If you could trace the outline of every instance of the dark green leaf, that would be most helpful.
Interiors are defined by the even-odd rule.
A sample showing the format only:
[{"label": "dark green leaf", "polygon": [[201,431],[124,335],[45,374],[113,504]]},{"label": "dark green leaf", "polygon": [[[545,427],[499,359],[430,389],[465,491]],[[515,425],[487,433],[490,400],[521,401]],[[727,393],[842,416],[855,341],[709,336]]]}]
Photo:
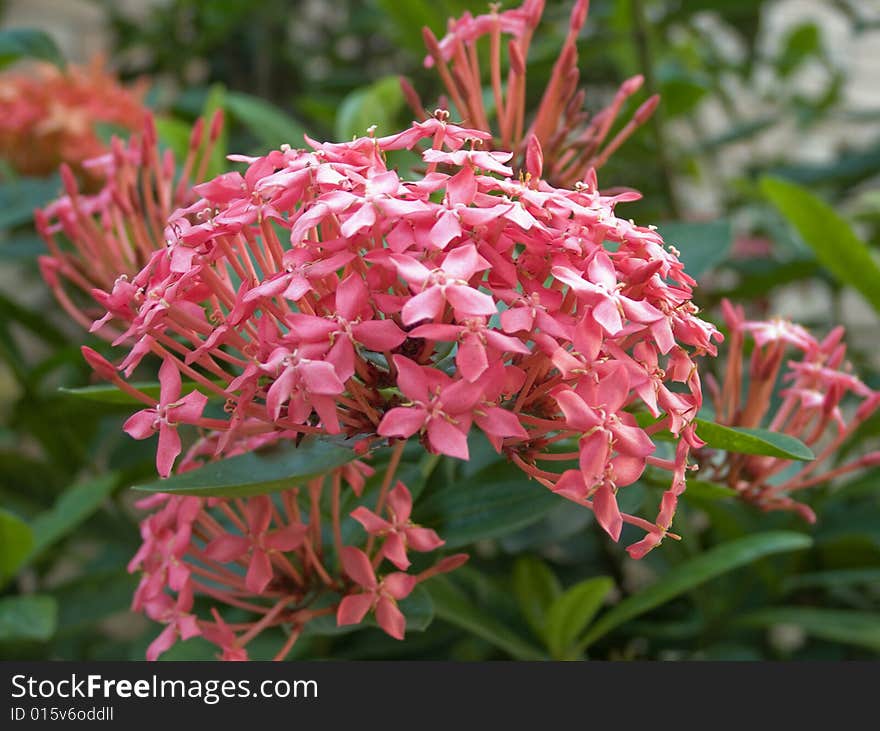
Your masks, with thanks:
[{"label": "dark green leaf", "polygon": [[812,193],[797,185],[782,179],[763,177],[760,184],[763,193],[798,232],[803,240],[814,252],[818,260],[839,281],[856,289],[880,312],[880,269],[866,245],[855,233],[847,221],[835,212],[833,208]]},{"label": "dark green leaf", "polygon": [[302,147],[305,130],[301,124],[281,110],[266,101],[242,92],[227,92],[225,101],[226,109],[254,135],[262,146],[276,150],[283,144],[290,144],[293,148]]},{"label": "dark green leaf", "polygon": [[815,459],[814,453],[798,439],[789,435],[762,429],[754,429],[739,427],[729,427],[702,419],[696,419],[697,435],[705,441],[710,447],[736,453],[767,456],[802,461],[810,461]]},{"label": "dark green leaf", "polygon": [[[102,384],[83,387],[71,388],[62,387],[58,390],[66,395],[91,401],[117,405],[131,405],[143,408],[143,403],[114,385]],[[195,390],[200,391],[210,399],[220,399],[224,398],[204,386],[190,381],[184,381],[180,392],[185,394]],[[160,392],[160,384],[156,382],[133,382],[129,385],[158,400]],[[224,385],[221,381],[216,381],[218,386]]]},{"label": "dark green leaf", "polygon": [[356,456],[351,445],[337,441],[305,437],[298,447],[290,442],[268,449],[210,463],[198,469],[133,488],[139,490],[205,497],[239,497],[259,495],[282,490],[301,485],[310,479],[349,462]]},{"label": "dark green leaf", "polygon": [[0,30],[0,69],[27,57],[46,61],[63,68],[65,64],[64,59],[54,40],[46,32],[33,28],[11,28]]},{"label": "dark green leaf", "polygon": [[33,531],[27,523],[17,516],[0,508],[0,584],[15,574],[31,552],[34,542]]},{"label": "dark green leaf", "polygon": [[44,641],[49,639],[54,634],[57,622],[57,604],[53,597],[46,595],[23,595],[0,599],[0,641],[12,641],[29,640]]},{"label": "dark green leaf", "polygon": [[654,584],[625,599],[599,618],[579,644],[579,650],[583,651],[597,640],[618,626],[690,590],[711,579],[772,554],[808,548],[812,542],[808,535],[793,532],[774,531],[751,535],[719,545],[696,557],[690,559],[668,571]]},{"label": "dark green leaf", "polygon": [[738,623],[745,626],[766,627],[777,625],[793,625],[800,628],[809,635],[820,639],[863,647],[880,653],[880,615],[873,612],[860,612],[847,610],[801,607],[776,607],[753,612],[739,619]]},{"label": "dark green leaf", "polygon": [[445,575],[431,579],[427,586],[434,603],[436,616],[481,638],[506,652],[515,659],[524,660],[538,660],[545,659],[544,653],[511,630],[474,606],[463,593],[458,590]]},{"label": "dark green leaf", "polygon": [[112,492],[116,484],[116,475],[109,474],[87,482],[75,485],[65,491],[51,509],[37,516],[32,523],[35,540],[32,555],[36,555],[52,544],[65,536],[98,509],[103,502]]},{"label": "dark green leaf", "polygon": [[700,276],[711,270],[727,258],[734,238],[730,221],[725,218],[713,221],[697,222],[669,222],[660,224],[658,228],[665,241],[680,251],[682,260],[685,265],[685,272],[699,281]]},{"label": "dark green leaf", "polygon": [[522,556],[515,562],[513,572],[513,587],[520,609],[531,627],[539,637],[543,637],[546,623],[546,612],[561,593],[561,587],[557,578],[550,568],[541,560],[532,556]]},{"label": "dark green leaf", "polygon": [[509,463],[499,463],[488,467],[465,481],[447,484],[438,490],[426,493],[424,499],[417,507],[417,521],[435,528],[445,540],[448,548],[460,547],[481,539],[498,537],[521,528],[538,520],[559,504],[560,498],[538,484],[525,480],[520,470]]},{"label": "dark green leaf", "polygon": [[841,569],[815,572],[795,575],[789,577],[783,582],[784,591],[791,591],[806,588],[821,588],[828,589],[840,587],[848,587],[856,585],[872,585],[880,587],[880,568],[864,568],[860,569]]},{"label": "dark green leaf", "polygon": [[555,600],[548,611],[545,628],[545,636],[552,656],[557,659],[573,659],[578,653],[571,654],[571,649],[579,635],[584,631],[600,608],[605,598],[615,584],[609,577],[595,577],[581,582],[571,587]]}]

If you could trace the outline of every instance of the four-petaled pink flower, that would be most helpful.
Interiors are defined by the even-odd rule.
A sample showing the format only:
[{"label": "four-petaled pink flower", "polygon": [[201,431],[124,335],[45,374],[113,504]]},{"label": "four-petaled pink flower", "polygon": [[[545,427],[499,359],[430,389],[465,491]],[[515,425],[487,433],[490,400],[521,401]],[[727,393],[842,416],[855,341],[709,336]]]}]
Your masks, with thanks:
[{"label": "four-petaled pink flower", "polygon": [[205,555],[210,559],[224,563],[237,560],[250,552],[248,568],[245,578],[245,585],[249,591],[259,594],[263,593],[273,576],[271,553],[292,551],[301,545],[307,533],[307,526],[300,524],[293,524],[271,531],[269,529],[272,519],[272,503],[270,498],[264,495],[255,497],[248,501],[246,508],[247,522],[247,536],[225,534],[215,538],[206,546]]},{"label": "four-petaled pink flower", "polygon": [[360,623],[369,611],[374,611],[377,622],[382,629],[393,638],[400,640],[404,638],[406,623],[405,617],[398,607],[396,602],[410,595],[416,584],[416,577],[399,572],[392,573],[378,580],[367,555],[359,549],[348,546],[342,549],[342,563],[346,573],[363,591],[346,595],[340,603],[337,612],[337,624],[341,626]]},{"label": "four-petaled pink flower", "polygon": [[389,520],[384,519],[372,511],[362,506],[352,511],[351,516],[360,523],[369,534],[384,537],[382,555],[400,569],[404,571],[411,565],[406,553],[407,549],[423,552],[433,551],[444,544],[435,531],[415,524],[410,520],[412,508],[412,495],[402,482],[398,482],[395,488],[389,493],[387,509]]},{"label": "four-petaled pink flower", "polygon": [[489,268],[491,264],[479,255],[473,243],[448,252],[439,268],[429,270],[425,265],[409,255],[398,254],[390,255],[400,275],[417,294],[408,300],[402,309],[402,319],[405,326],[428,320],[434,321],[438,318],[446,301],[452,306],[458,319],[477,316],[492,316],[498,309],[492,297],[471,286],[468,281],[477,273]]},{"label": "four-petaled pink flower", "polygon": [[202,634],[197,618],[191,612],[194,602],[193,598],[192,585],[188,582],[179,592],[176,599],[165,593],[160,593],[145,603],[145,611],[150,618],[165,624],[165,628],[149,646],[146,653],[147,660],[155,660],[175,643],[178,637],[184,641]]},{"label": "four-petaled pink flower", "polygon": [[169,358],[164,361],[159,371],[160,397],[157,406],[139,411],[131,416],[123,426],[124,431],[137,440],[146,439],[158,431],[159,437],[156,459],[158,473],[163,477],[168,477],[176,458],[182,450],[181,441],[176,428],[178,423],[192,424],[200,418],[207,402],[207,397],[199,391],[193,391],[180,399],[182,384],[180,374],[174,362]]},{"label": "four-petaled pink flower", "polygon": [[398,373],[398,386],[402,394],[412,401],[411,405],[393,408],[385,414],[377,429],[377,433],[382,436],[407,438],[424,430],[430,447],[436,452],[466,460],[469,456],[466,436],[472,420],[472,411],[481,394],[481,390],[465,380],[455,381],[433,369],[424,368],[403,356],[395,355],[393,361]]}]

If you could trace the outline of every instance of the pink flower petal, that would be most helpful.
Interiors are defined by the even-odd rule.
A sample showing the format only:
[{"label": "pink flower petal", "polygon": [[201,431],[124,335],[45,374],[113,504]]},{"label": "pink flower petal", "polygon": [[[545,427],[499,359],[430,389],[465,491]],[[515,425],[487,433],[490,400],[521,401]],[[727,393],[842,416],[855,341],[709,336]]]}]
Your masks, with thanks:
[{"label": "pink flower petal", "polygon": [[455,426],[442,418],[434,418],[429,421],[427,431],[429,444],[435,452],[465,460],[469,460],[469,455],[466,435]]},{"label": "pink flower petal", "polygon": [[375,589],[378,585],[373,568],[368,558],[364,552],[359,549],[349,546],[345,546],[342,550],[341,560],[346,574],[359,585],[367,589]]},{"label": "pink flower petal", "polygon": [[607,483],[600,486],[593,494],[593,509],[598,522],[614,541],[618,541],[622,527],[622,520],[613,489]]},{"label": "pink flower petal", "polygon": [[379,599],[376,608],[376,620],[379,625],[387,634],[396,639],[403,640],[405,635],[406,621],[404,616],[395,604],[388,598],[383,597]]},{"label": "pink flower petal", "polygon": [[373,595],[368,593],[346,595],[341,601],[337,610],[337,625],[342,626],[355,624],[359,624],[364,618],[372,606],[373,600]]}]

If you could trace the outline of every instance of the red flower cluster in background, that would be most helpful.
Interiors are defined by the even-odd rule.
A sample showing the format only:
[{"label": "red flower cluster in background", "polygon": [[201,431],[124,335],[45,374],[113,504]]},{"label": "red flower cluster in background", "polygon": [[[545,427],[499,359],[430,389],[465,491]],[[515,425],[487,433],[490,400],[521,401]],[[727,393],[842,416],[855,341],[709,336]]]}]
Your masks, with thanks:
[{"label": "red flower cluster in background", "polygon": [[[642,86],[643,78],[636,75],[623,83],[608,106],[591,116],[584,108],[587,90],[579,86],[577,39],[587,19],[589,0],[576,0],[570,16],[568,32],[531,122],[526,120],[527,60],[533,36],[543,16],[545,0],[526,0],[522,6],[499,12],[497,5],[491,5],[491,12],[476,17],[465,11],[461,18],[449,20],[447,34],[439,41],[427,27],[423,31],[428,54],[424,65],[436,68],[448,95],[439,105],[445,108],[450,100],[460,116],[473,126],[494,133],[487,146],[514,151],[518,166],[526,158],[530,141],[538,142],[531,150],[543,149],[545,179],[559,187],[571,187],[591,170],[598,170],[634,132],[651,117],[659,102],[659,95],[653,95],[640,105],[628,122],[608,139],[616,121],[627,102]],[[405,79],[402,86],[410,105],[420,120],[429,116],[415,90]],[[480,67],[479,41],[489,44],[489,68],[486,74]],[[486,82],[492,89],[491,103],[485,97],[483,91]],[[507,58],[507,78],[503,79],[502,50]]]},{"label": "red flower cluster in background", "polygon": [[48,64],[39,64],[30,73],[20,72],[0,75],[0,102],[4,111],[0,118],[0,156],[10,162],[15,170],[24,175],[46,175],[55,171],[62,162],[82,171],[84,162],[102,154],[107,149],[96,131],[99,124],[106,124],[132,132],[141,131],[145,109],[142,101],[144,86],[124,87],[105,70],[101,59],[95,59],[89,67],[68,66],[64,71]]},{"label": "red flower cluster in background", "polygon": [[[781,318],[765,321],[750,321],[745,318],[743,308],[723,301],[723,312],[730,333],[724,382],[719,386],[710,376],[709,383],[718,422],[729,425],[750,428],[763,426],[798,438],[816,452],[816,459],[806,464],[780,458],[729,454],[721,464],[711,458],[703,460],[707,477],[736,489],[741,498],[766,511],[785,510],[796,512],[809,522],[815,522],[816,516],[810,507],[794,499],[792,493],[830,481],[839,476],[880,463],[880,450],[834,464],[847,440],[880,406],[880,393],[871,389],[852,372],[852,367],[845,359],[844,328],[836,327],[821,341],[801,326]],[[745,342],[749,335],[754,344],[750,358],[744,362]],[[786,356],[793,348],[798,358],[786,362]],[[743,394],[743,382],[749,385]]]}]

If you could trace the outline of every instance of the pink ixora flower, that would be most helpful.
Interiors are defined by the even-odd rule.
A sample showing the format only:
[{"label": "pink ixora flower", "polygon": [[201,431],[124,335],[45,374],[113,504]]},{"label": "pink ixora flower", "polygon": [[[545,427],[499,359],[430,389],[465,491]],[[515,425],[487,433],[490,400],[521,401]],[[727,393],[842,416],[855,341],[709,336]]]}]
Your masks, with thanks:
[{"label": "pink ixora flower", "polygon": [[370,610],[375,613],[377,623],[388,634],[398,640],[404,639],[406,620],[396,603],[409,595],[415,586],[416,578],[405,573],[395,572],[378,579],[368,558],[362,551],[356,548],[347,547],[343,550],[342,561],[346,573],[361,590],[354,593],[347,594],[342,600],[337,611],[337,622],[340,626],[360,623]]},{"label": "pink ixora flower", "polygon": [[271,556],[273,552],[287,552],[298,548],[304,540],[307,529],[304,525],[296,523],[269,531],[272,518],[272,505],[268,496],[257,496],[248,501],[246,506],[247,524],[247,535],[225,534],[216,537],[206,546],[205,555],[213,560],[223,563],[234,561],[249,554],[248,567],[245,579],[245,585],[248,590],[256,594],[263,594],[273,576]]},{"label": "pink ixora flower", "polygon": [[[645,100],[615,135],[609,136],[626,103],[642,86],[642,76],[632,77],[623,83],[608,106],[593,115],[584,110],[586,90],[578,88],[577,38],[587,19],[589,3],[585,0],[574,0],[570,17],[568,33],[534,115],[527,120],[525,104],[535,93],[526,91],[527,58],[534,33],[540,22],[544,6],[542,0],[525,0],[521,6],[501,11],[494,5],[487,14],[475,16],[466,11],[461,18],[450,20],[447,34],[439,41],[427,27],[423,29],[427,52],[424,65],[436,69],[451,101],[460,115],[482,130],[493,130],[488,139],[479,138],[486,148],[493,146],[516,153],[518,164],[531,176],[543,176],[557,185],[572,185],[603,165],[608,159],[653,113],[660,99],[656,95]],[[421,99],[408,82],[402,82],[405,97],[419,119],[427,116]],[[479,60],[485,57],[477,48],[482,38],[490,46],[489,68],[481,70]],[[502,74],[502,54],[506,49],[508,58],[506,79]],[[484,90],[490,89],[494,110],[487,105]],[[495,169],[488,164],[476,165],[485,169]]]},{"label": "pink ixora flower", "polygon": [[358,521],[370,535],[380,536],[384,538],[382,555],[404,572],[411,564],[407,556],[408,549],[420,552],[428,552],[437,549],[444,543],[434,530],[413,524],[410,519],[412,508],[412,495],[402,482],[398,482],[394,489],[388,495],[387,509],[388,519],[386,520],[367,508],[361,507],[351,512],[351,517]]},{"label": "pink ixora flower", "polygon": [[126,421],[123,428],[129,435],[136,439],[145,439],[158,432],[159,438],[156,460],[157,469],[161,477],[166,477],[170,474],[174,461],[182,450],[181,441],[176,429],[179,423],[190,424],[197,423],[207,402],[207,397],[199,391],[193,391],[180,399],[182,385],[179,371],[173,361],[165,361],[159,371],[160,393],[158,404],[154,407],[137,412]]},{"label": "pink ixora flower", "polygon": [[[880,450],[856,456],[835,465],[828,465],[843,444],[880,406],[880,393],[871,389],[858,378],[845,358],[844,329],[838,326],[820,341],[800,325],[779,317],[766,321],[746,320],[743,308],[723,301],[723,312],[730,331],[727,366],[723,383],[719,386],[713,379],[709,380],[718,421],[734,426],[764,427],[799,438],[816,453],[815,461],[804,462],[772,457],[731,455],[723,463],[701,454],[708,479],[726,484],[737,491],[742,499],[766,511],[783,510],[795,512],[810,523],[817,519],[809,506],[795,499],[797,492],[880,463]],[[749,383],[745,398],[741,397],[744,368],[745,339],[750,334],[755,341],[748,364]],[[774,394],[779,398],[778,407],[774,408]],[[793,349],[794,357],[786,362],[786,358]]]},{"label": "pink ixora flower", "polygon": [[[419,438],[429,451],[467,460],[470,428],[482,429],[494,447],[541,485],[568,496],[557,484],[571,461],[580,465],[583,505],[606,516],[599,521],[617,539],[616,497],[649,466],[678,474],[687,466],[687,449],[668,460],[657,455],[652,433],[665,428],[697,448],[692,422],[703,401],[696,360],[716,353],[717,330],[699,318],[692,300],[692,284],[676,254],[654,230],[617,217],[614,208],[634,195],[603,196],[592,173],[571,188],[557,188],[541,178],[541,145],[535,137],[529,145],[530,176],[513,177],[505,154],[478,150],[439,112],[434,124],[418,123],[400,135],[361,138],[342,144],[308,141],[311,151],[286,148],[245,160],[246,172],[197,186],[194,201],[170,215],[164,248],[153,252],[138,271],[93,294],[108,311],[95,325],[130,348],[118,366],[127,377],[149,352],[161,358],[165,382],[176,371],[226,402],[226,418],[204,418],[194,395],[182,400],[169,380],[157,405],[113,372],[112,364],[98,363],[99,373],[150,405],[126,425],[136,437],[160,431],[159,472],[166,476],[181,447],[175,428],[184,422],[202,429],[217,458],[250,441],[334,433],[359,438],[362,454],[396,439]],[[426,173],[409,177],[389,169],[381,152],[402,146],[425,149]],[[646,409],[657,421],[649,428],[638,428],[633,412]],[[620,521],[654,532],[658,524],[621,514]],[[484,139],[486,133],[473,129],[472,140]]]}]

